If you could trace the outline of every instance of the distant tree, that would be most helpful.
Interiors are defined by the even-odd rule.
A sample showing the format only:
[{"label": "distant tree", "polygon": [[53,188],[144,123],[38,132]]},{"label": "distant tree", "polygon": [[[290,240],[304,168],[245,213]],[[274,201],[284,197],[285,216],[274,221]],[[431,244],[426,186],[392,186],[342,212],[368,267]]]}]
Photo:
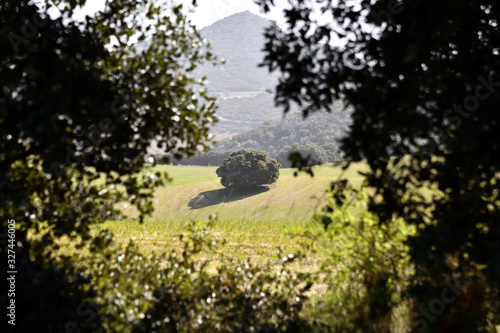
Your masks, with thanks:
[{"label": "distant tree", "polygon": [[251,187],[275,183],[279,176],[279,170],[280,164],[274,159],[270,158],[267,152],[256,150],[249,150],[243,149],[232,153],[216,171],[217,175],[221,178],[221,184],[225,187]]}]

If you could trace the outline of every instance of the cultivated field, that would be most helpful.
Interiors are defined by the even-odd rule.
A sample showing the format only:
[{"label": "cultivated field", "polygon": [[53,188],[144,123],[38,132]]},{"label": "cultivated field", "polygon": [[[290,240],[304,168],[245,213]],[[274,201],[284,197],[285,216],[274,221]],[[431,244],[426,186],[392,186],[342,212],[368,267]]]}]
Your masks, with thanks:
[{"label": "cultivated field", "polygon": [[[215,172],[216,167],[205,167],[165,166],[157,167],[156,170],[167,171],[173,181],[164,188],[157,190],[155,197],[155,213],[148,221],[161,222],[183,222],[193,219],[204,219],[211,215],[217,215],[220,221],[232,221],[301,222],[308,221],[324,204],[324,192],[331,182],[339,178],[359,179],[360,166],[356,166],[345,172],[339,167],[335,167],[331,164],[313,168],[314,178],[302,173],[297,177],[293,177],[294,169],[281,169],[279,181],[268,188],[251,191],[232,191],[221,186]],[[133,218],[134,211],[125,206],[121,207]]]},{"label": "cultivated field", "polygon": [[[155,213],[141,225],[134,219],[135,213],[130,207],[121,206],[125,213],[131,216],[130,220],[108,222],[102,226],[115,233],[117,239],[125,241],[132,238],[145,251],[168,251],[180,245],[179,235],[186,233],[188,222],[194,219],[206,220],[211,215],[218,217],[213,231],[217,238],[223,238],[228,240],[221,251],[239,259],[263,260],[277,255],[279,246],[285,251],[295,251],[301,237],[297,235],[307,228],[320,228],[319,224],[312,221],[314,214],[323,208],[325,201],[325,190],[334,179],[345,178],[355,182],[360,180],[359,172],[365,165],[355,165],[344,171],[341,167],[329,164],[313,168],[314,177],[304,174],[294,177],[294,169],[281,169],[279,181],[266,190],[247,192],[230,191],[221,186],[214,167],[159,166],[154,169],[168,172],[173,181],[164,188],[158,189],[155,195]],[[310,258],[315,261],[320,258]]]}]

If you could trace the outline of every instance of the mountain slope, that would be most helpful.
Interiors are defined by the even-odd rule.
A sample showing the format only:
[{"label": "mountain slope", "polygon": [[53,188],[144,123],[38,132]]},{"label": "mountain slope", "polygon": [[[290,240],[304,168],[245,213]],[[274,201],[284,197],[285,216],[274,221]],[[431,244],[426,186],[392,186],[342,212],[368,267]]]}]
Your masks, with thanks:
[{"label": "mountain slope", "polygon": [[214,54],[226,61],[225,65],[215,66],[208,64],[201,67],[198,73],[202,76],[208,76],[208,89],[213,92],[242,91],[259,91],[272,88],[277,84],[276,76],[268,73],[267,69],[258,67],[264,56],[262,51],[264,44],[264,29],[273,23],[248,11],[244,11],[230,16],[216,22],[210,26],[200,30],[201,35],[210,43]]}]

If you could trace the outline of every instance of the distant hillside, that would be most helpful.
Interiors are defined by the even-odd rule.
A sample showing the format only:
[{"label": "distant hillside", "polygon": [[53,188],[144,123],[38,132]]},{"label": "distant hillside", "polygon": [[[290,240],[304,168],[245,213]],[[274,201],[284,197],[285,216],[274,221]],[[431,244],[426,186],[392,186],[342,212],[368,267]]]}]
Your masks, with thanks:
[{"label": "distant hillside", "polygon": [[255,96],[238,98],[219,98],[217,103],[218,105],[217,115],[219,122],[213,127],[212,132],[216,134],[228,133],[235,134],[241,133],[259,127],[265,122],[270,120],[279,121],[283,116],[283,109],[274,106],[273,95],[269,93],[260,93]]},{"label": "distant hillside", "polygon": [[331,113],[324,112],[312,114],[305,121],[300,114],[293,114],[280,121],[269,121],[257,128],[217,143],[214,150],[218,152],[224,152],[241,149],[256,149],[266,151],[281,164],[286,167],[290,166],[288,157],[291,152],[299,152],[304,156],[309,156],[312,163],[319,164],[342,161],[344,157],[340,148],[339,140],[346,135],[350,121],[350,112],[340,111],[340,107]]},{"label": "distant hillside", "polygon": [[177,163],[183,165],[220,165],[229,155],[231,151],[242,149],[255,149],[267,151],[271,157],[275,158],[285,167],[290,167],[288,157],[291,152],[300,152],[304,157],[309,155],[311,164],[319,164],[343,161],[344,156],[340,147],[340,139],[347,135],[348,129],[351,122],[351,112],[343,109],[342,104],[338,103],[331,113],[321,112],[312,114],[304,120],[301,114],[297,112],[289,115],[285,118],[278,121],[267,121],[262,125],[249,131],[241,133],[219,142],[215,146],[212,151],[191,158],[185,159]]},{"label": "distant hillside", "polygon": [[258,64],[262,62],[264,41],[263,35],[265,27],[270,26],[271,22],[248,11],[244,11],[222,19],[211,25],[200,30],[201,35],[210,42],[214,54],[226,60],[225,65],[215,66],[208,64],[201,67],[198,73],[201,76],[208,76],[208,89],[213,92],[219,92],[236,91],[240,92],[253,91],[262,91],[276,86],[276,77],[269,74],[265,68],[258,68]]}]

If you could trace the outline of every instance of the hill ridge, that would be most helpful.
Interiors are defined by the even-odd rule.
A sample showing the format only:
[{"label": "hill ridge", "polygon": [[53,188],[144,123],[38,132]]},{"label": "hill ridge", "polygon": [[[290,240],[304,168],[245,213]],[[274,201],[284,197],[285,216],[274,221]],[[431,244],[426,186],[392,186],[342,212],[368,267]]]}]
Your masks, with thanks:
[{"label": "hill ridge", "polygon": [[272,23],[272,22],[256,14],[255,14],[248,10],[244,10],[246,11],[239,12],[225,17],[215,22],[208,26],[202,28],[200,31],[212,29],[224,24],[232,20],[245,18],[248,19],[253,19],[257,20],[260,19],[263,23],[264,21],[267,23]]}]

